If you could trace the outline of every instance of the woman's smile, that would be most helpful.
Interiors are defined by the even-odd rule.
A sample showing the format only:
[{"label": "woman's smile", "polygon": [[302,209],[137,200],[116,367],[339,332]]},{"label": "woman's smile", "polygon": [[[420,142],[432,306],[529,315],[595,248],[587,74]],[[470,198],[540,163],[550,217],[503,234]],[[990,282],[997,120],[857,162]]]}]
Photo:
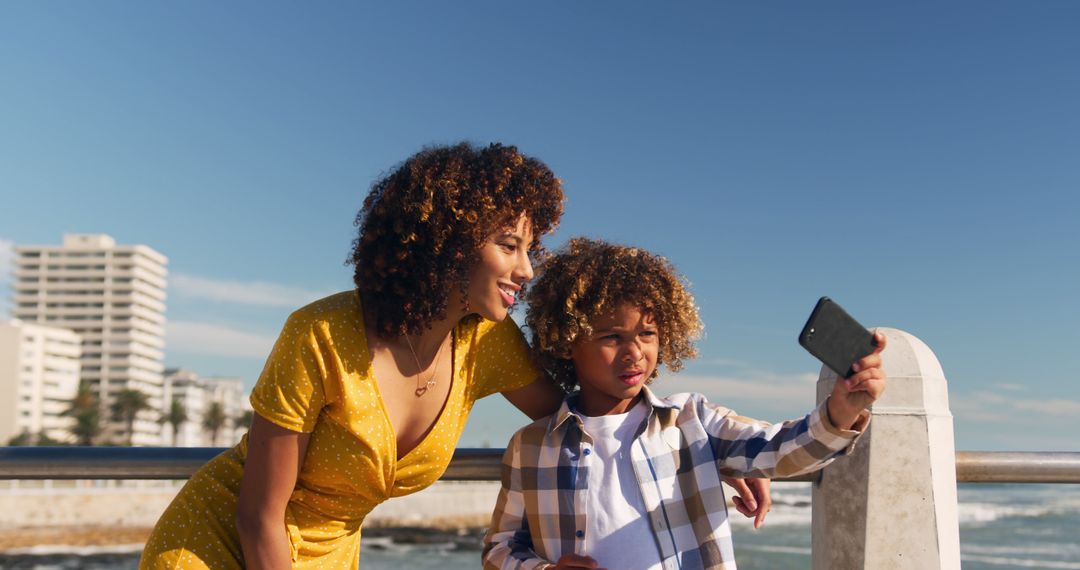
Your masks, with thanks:
[{"label": "woman's smile", "polygon": [[517,293],[521,290],[521,286],[514,283],[499,282],[497,286],[505,306],[508,307],[512,306],[516,301]]}]

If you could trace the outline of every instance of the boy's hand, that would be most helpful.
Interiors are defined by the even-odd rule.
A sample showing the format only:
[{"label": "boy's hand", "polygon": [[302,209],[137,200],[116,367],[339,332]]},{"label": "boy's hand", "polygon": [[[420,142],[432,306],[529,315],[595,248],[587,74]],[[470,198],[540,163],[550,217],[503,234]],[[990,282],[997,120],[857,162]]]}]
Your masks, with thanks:
[{"label": "boy's hand", "polygon": [[771,497],[771,480],[767,478],[758,478],[738,479],[730,477],[723,477],[723,482],[732,487],[738,495],[731,499],[737,511],[745,516],[754,518],[754,529],[760,528],[767,514],[771,509],[772,502]]},{"label": "boy's hand", "polygon": [[862,411],[871,405],[884,392],[886,385],[886,375],[882,367],[881,353],[886,347],[886,338],[881,332],[874,332],[876,347],[873,353],[861,359],[853,365],[854,374],[845,379],[838,379],[830,396],[827,406],[830,419],[835,426],[842,429],[850,429],[858,419]]},{"label": "boy's hand", "polygon": [[555,566],[555,570],[569,570],[578,569],[601,570],[606,570],[598,567],[597,562],[591,557],[568,553],[560,557]]}]

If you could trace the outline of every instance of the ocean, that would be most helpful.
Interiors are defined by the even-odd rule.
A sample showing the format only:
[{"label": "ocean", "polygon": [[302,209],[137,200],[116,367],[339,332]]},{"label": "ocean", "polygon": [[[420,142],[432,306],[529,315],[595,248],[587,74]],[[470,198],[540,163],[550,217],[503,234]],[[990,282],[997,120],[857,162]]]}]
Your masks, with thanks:
[{"label": "ocean", "polygon": [[[1080,569],[1080,485],[1001,485],[963,484],[959,486],[962,564],[965,570],[1038,569]],[[775,506],[763,529],[755,531],[744,518],[733,519],[735,549],[740,570],[802,570],[810,567],[810,486],[797,483],[775,483],[774,488]],[[425,546],[399,545],[389,541],[373,540],[364,543],[360,566],[365,570],[439,569],[444,570],[475,569],[479,567],[479,550],[454,550],[450,544]],[[126,552],[88,549],[77,552],[44,551],[0,554],[0,568],[27,570],[110,569],[135,569],[137,565],[137,547],[129,547]]]}]

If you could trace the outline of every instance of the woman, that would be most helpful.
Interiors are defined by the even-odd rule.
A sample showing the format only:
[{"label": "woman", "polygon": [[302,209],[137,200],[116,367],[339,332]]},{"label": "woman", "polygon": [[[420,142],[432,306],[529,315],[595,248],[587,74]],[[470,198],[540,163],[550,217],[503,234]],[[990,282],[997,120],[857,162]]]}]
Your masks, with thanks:
[{"label": "woman", "polygon": [[[560,391],[531,365],[522,335],[507,314],[533,273],[531,257],[540,252],[539,238],[553,230],[562,214],[563,196],[561,183],[543,163],[520,154],[515,147],[496,144],[483,148],[462,144],[424,149],[375,184],[356,220],[360,230],[351,257],[356,289],[327,297],[291,314],[250,397],[256,414],[249,432],[236,447],[216,457],[193,476],[159,520],[146,545],[139,568],[358,568],[361,522],[380,501],[420,490],[439,479],[449,462],[474,400],[498,391],[533,419],[552,413],[560,403]],[[760,490],[759,511],[767,510],[767,491]]]}]

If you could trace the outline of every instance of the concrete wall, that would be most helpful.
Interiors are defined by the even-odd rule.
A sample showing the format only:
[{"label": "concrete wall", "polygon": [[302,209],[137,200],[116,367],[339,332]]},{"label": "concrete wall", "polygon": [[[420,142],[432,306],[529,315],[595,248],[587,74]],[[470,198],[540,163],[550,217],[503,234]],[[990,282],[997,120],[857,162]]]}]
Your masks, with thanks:
[{"label": "concrete wall", "polygon": [[[109,482],[108,486],[92,485],[88,482],[63,481],[44,483],[39,481],[14,485],[5,481],[6,488],[0,488],[0,530],[28,527],[87,526],[121,526],[152,527],[182,485],[153,481]],[[494,505],[499,488],[499,482],[446,482],[440,482],[418,493],[383,503],[367,518],[367,524],[388,524],[419,525],[446,520],[486,521]]]}]

